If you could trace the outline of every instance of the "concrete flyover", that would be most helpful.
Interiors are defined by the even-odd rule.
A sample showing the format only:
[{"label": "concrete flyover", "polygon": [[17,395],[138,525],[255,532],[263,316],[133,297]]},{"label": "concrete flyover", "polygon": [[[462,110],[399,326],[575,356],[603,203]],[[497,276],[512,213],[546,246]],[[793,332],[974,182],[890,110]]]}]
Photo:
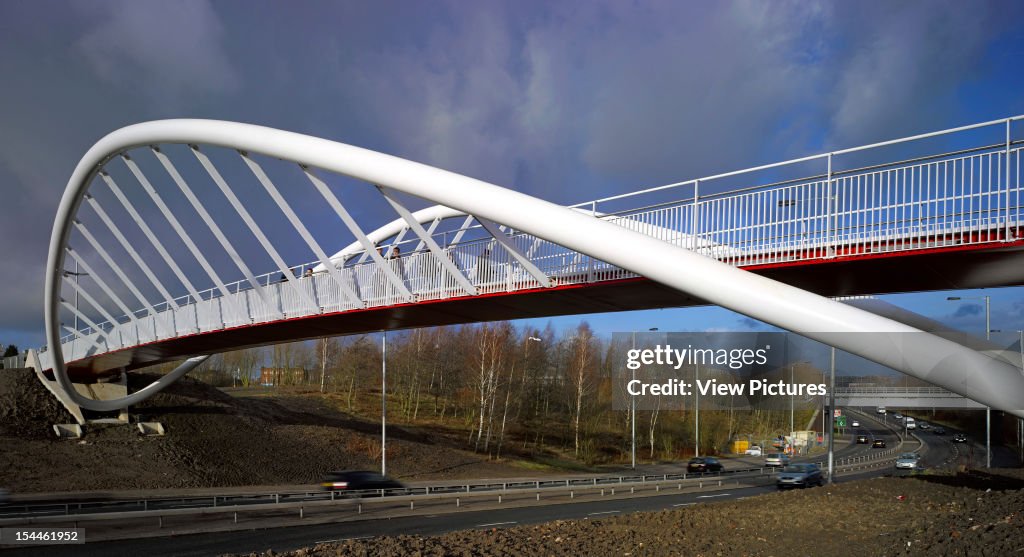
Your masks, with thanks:
[{"label": "concrete flyover", "polygon": [[944,389],[936,387],[856,387],[854,388],[836,388],[835,395],[836,404],[841,406],[871,408],[875,408],[881,406],[895,408],[943,408],[984,409],[985,406],[975,401]]}]

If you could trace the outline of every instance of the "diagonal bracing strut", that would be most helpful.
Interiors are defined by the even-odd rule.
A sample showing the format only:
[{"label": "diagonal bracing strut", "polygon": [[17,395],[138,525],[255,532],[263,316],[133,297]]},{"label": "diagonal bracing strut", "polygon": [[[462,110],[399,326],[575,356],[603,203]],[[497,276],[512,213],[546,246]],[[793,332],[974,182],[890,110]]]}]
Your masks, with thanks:
[{"label": "diagonal bracing strut", "polygon": [[430,251],[446,270],[469,295],[477,295],[477,290],[451,260],[435,241],[412,215],[408,209],[395,199],[394,190],[381,186],[377,187],[388,202],[405,221],[410,229],[420,238],[421,242],[426,244]]}]

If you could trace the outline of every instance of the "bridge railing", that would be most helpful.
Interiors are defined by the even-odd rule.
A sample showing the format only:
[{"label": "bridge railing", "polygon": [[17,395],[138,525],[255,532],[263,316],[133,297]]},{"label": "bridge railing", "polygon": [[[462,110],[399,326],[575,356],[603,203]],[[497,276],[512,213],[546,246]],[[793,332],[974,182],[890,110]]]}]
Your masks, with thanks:
[{"label": "bridge railing", "polygon": [[[686,247],[739,267],[1003,241],[1021,238],[1021,145],[1010,141],[1009,127],[1013,118],[911,138],[902,141],[1005,123],[1008,142],[834,173],[822,175],[700,196],[699,183],[762,170],[890,144],[879,144],[699,179],[577,205],[592,210],[596,216],[679,246]],[[246,279],[225,284],[226,297],[218,287],[153,305],[153,311],[143,310],[79,329],[79,339],[70,334],[61,341],[67,361],[102,352],[187,334],[299,316],[462,296],[468,294],[433,253],[422,248],[387,261],[411,299],[371,260],[359,262],[355,257],[333,274],[316,274],[305,280],[285,281],[278,270],[256,276],[257,289]],[[441,241],[444,254],[480,293],[510,292],[540,287],[539,281],[492,238],[482,237],[456,242],[450,231],[432,235]],[[528,234],[506,231],[509,241],[555,284],[577,284],[629,278],[637,275]],[[599,203],[687,185],[693,185],[694,197],[606,214],[597,213]],[[309,262],[291,268],[300,273],[319,262]]]},{"label": "bridge railing", "polygon": [[939,387],[862,387],[860,388],[837,388],[834,393],[838,396],[879,394],[900,395],[946,395],[959,397],[962,396]]}]

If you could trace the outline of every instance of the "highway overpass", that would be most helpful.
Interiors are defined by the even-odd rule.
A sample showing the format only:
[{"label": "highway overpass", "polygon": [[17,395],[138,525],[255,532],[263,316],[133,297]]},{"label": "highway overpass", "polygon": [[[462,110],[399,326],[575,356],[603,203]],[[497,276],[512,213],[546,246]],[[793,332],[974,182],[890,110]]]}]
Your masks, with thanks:
[{"label": "highway overpass", "polygon": [[[45,279],[45,312],[48,343],[33,366],[50,374],[71,402],[96,411],[118,410],[152,395],[215,353],[231,349],[340,334],[511,318],[713,303],[856,354],[1001,409],[1024,415],[1024,381],[1018,367],[914,327],[820,296],[1019,284],[1024,282],[1020,165],[1022,142],[1012,139],[1019,116],[680,182],[564,207],[481,181],[365,149],[269,128],[222,121],[170,120],[138,124],[110,133],[86,153],[69,181],[54,224]],[[145,365],[190,358],[157,383],[126,397],[98,402],[76,392],[71,381],[91,381]],[[894,159],[886,149],[936,137],[959,141],[959,132],[1004,129],[1006,140]],[[360,204],[352,198],[386,203],[399,217],[393,223],[360,224]],[[334,218],[345,241],[316,239],[306,222]],[[856,333],[911,334],[906,342],[882,344]],[[288,233],[302,249],[283,250],[279,245]],[[873,157],[876,163],[858,166],[845,162]],[[799,174],[815,164],[820,173]]]},{"label": "highway overpass", "polygon": [[946,408],[985,409],[984,405],[953,392],[937,387],[845,387],[836,389],[835,394],[836,405],[847,407],[862,407],[875,408],[881,406],[892,408]]}]

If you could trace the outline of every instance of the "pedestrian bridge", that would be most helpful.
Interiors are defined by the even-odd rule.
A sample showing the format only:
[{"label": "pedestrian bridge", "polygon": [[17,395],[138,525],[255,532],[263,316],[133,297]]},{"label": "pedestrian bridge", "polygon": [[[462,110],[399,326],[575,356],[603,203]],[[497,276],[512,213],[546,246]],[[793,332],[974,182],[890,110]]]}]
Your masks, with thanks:
[{"label": "pedestrian bridge", "polygon": [[889,408],[946,408],[985,409],[984,405],[960,395],[938,387],[860,387],[852,388],[848,387],[835,389],[835,398],[837,406],[852,407],[877,407],[881,406]]},{"label": "pedestrian bridge", "polygon": [[[167,120],[134,125],[111,133],[86,152],[71,178],[55,219],[45,280],[45,310],[48,346],[40,350],[40,363],[81,407],[111,411],[146,398],[199,364],[207,355],[230,349],[338,334],[510,318],[713,303],[829,344],[1008,411],[1024,413],[1024,382],[1017,368],[899,322],[821,296],[938,288],[995,286],[1024,283],[1024,237],[1021,230],[1021,141],[1012,139],[1019,116],[669,184],[564,207],[491,184],[396,157],[322,139],[252,125],[208,120]],[[96,401],[76,394],[70,384],[183,357],[190,359],[157,383],[118,401]],[[853,333],[921,333],[913,342],[884,347]],[[395,221],[366,223],[364,207],[376,203],[395,212]],[[995,130],[996,141],[978,134]]]}]

